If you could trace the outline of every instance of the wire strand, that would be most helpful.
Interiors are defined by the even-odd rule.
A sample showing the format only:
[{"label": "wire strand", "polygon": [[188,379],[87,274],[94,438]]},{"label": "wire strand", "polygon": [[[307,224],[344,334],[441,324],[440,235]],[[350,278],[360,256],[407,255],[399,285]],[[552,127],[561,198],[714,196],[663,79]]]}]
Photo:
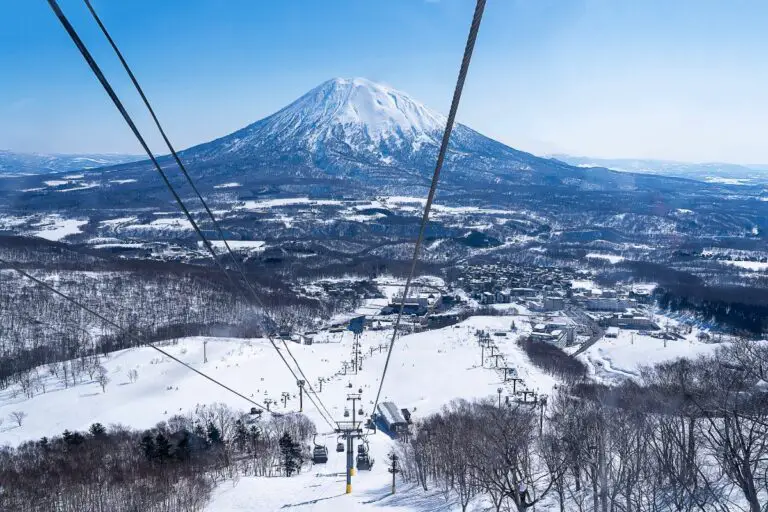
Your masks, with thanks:
[{"label": "wire strand", "polygon": [[130,337],[141,344],[146,345],[217,385],[254,405],[264,410],[269,410],[263,405],[253,400],[236,390],[188,364],[155,345],[151,343],[143,343],[136,337],[127,331],[115,322],[109,319],[100,313],[63,292],[27,272],[17,265],[0,257],[0,263],[12,269],[31,281],[67,301],[89,313],[111,327],[115,328],[117,331]]},{"label": "wire strand", "polygon": [[[60,8],[56,0],[47,0],[50,6],[101,84],[119,111],[159,173],[162,177],[166,186],[171,192],[174,198],[208,251],[234,288],[239,289],[219,259],[212,246],[203,233],[176,191],[130,116],[98,65],[79,36],[76,31]],[[268,334],[269,340],[297,381],[300,380],[278,348],[272,337]],[[241,269],[240,271],[257,302],[264,308],[263,303],[253,289]],[[315,406],[323,418],[328,421],[312,398],[309,399]],[[136,86],[139,87],[135,77],[127,68]],[[147,105],[151,109],[142,90],[141,94]],[[205,205],[207,211],[215,221],[209,208]],[[113,41],[109,38],[114,49],[117,50],[116,46]],[[191,180],[185,169],[185,174],[190,182]],[[233,259],[238,267],[237,261],[233,254]],[[153,112],[153,117],[157,123],[157,119]],[[122,56],[121,61],[127,66]],[[90,5],[90,10],[95,13]],[[290,354],[290,349],[285,348]],[[170,143],[164,135],[165,140]],[[227,246],[226,240],[222,238]]]},{"label": "wire strand", "polygon": [[[185,166],[162,126],[151,104],[139,82],[116,43],[92,5],[90,0],[83,0],[86,6],[112,48],[141,98],[171,154],[186,180],[203,206],[226,249],[234,265],[257,304],[264,310],[271,325],[268,330],[277,324],[250,282],[239,260],[233,252],[219,223],[188,172]],[[286,343],[285,348],[305,381],[310,391],[315,394],[328,416],[332,417],[312,386],[312,385]],[[275,345],[269,333],[268,338]],[[292,372],[294,377],[298,380],[296,374]],[[286,364],[290,368],[287,362],[283,359]]]},{"label": "wire strand", "polygon": [[220,225],[192,179],[174,147],[169,139],[148,99],[129,65],[89,0],[84,0],[85,4],[118,58],[150,114],[158,130],[170,152],[196,196],[200,200],[216,231],[244,282],[250,289],[252,294],[261,302],[251,284],[246,276],[244,271],[228,242]]},{"label": "wire strand", "polygon": [[477,0],[476,5],[453,96],[452,101],[436,163],[419,230],[413,253],[411,267],[403,290],[403,294],[398,313],[394,326],[382,375],[373,408],[374,415],[380,398],[404,309],[406,299],[415,271],[420,249],[425,233],[433,200],[436,192],[440,174],[447,150],[463,88],[485,6],[487,0]]}]

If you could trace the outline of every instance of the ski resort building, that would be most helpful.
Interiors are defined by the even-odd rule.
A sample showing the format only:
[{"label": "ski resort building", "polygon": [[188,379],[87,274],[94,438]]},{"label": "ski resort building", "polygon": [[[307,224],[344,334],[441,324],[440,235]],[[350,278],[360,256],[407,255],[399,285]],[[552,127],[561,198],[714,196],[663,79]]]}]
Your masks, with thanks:
[{"label": "ski resort building", "polygon": [[400,410],[392,401],[378,404],[377,409],[378,417],[385,428],[387,430],[392,434],[399,435],[407,431],[408,427],[408,423]]}]

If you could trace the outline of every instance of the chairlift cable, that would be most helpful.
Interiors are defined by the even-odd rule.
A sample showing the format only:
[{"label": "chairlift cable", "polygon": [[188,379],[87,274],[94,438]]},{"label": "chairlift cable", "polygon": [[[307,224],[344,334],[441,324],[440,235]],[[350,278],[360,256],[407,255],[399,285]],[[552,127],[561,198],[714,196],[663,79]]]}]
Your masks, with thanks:
[{"label": "chairlift cable", "polygon": [[[83,0],[86,6],[120,61],[123,67],[151,116],[168,149],[197,197],[200,201],[224,245],[234,265],[254,299],[263,309],[273,326],[277,324],[270,316],[268,310],[250,282],[239,261],[232,250],[219,223],[197,187],[162,126],[152,106],[139,82],[116,43],[113,39],[92,5],[90,0]],[[286,343],[285,348],[305,381],[310,391],[317,395],[310,381],[306,376]],[[318,399],[329,418],[333,418],[318,396]],[[294,372],[293,377],[298,379]],[[283,361],[288,365],[287,361]]]},{"label": "chairlift cable", "polygon": [[[177,203],[200,238],[218,266],[226,276],[234,288],[239,289],[235,284],[216,254],[211,244],[204,235],[170,182],[168,178],[127,111],[78,34],[58,5],[57,0],[47,0],[50,6],[97,78],[118,109],[163,179],[167,188],[171,191]],[[267,335],[269,340],[295,378],[299,380],[295,373],[277,347],[270,334]],[[257,300],[263,305],[246,278],[246,282]],[[310,401],[320,410],[310,396]],[[321,414],[327,423],[329,420]]]},{"label": "chairlift cable", "polygon": [[129,65],[93,7],[90,0],[83,0],[87,7],[117,56],[151,116],[158,130],[170,152],[195,194],[202,204],[225,247],[235,266],[246,285],[250,288],[253,295],[258,297],[255,292],[236,256],[231,249],[220,225],[192,179],[174,147],[169,139],[148,99]]},{"label": "chairlift cable", "polygon": [[[33,282],[87,312],[111,327],[115,328],[119,332],[127,335],[142,344],[142,341],[123,328],[118,324],[81,302],[27,272],[17,265],[0,257],[0,263],[12,269]],[[262,404],[257,402],[214,378],[186,363],[162,349],[151,343],[143,343],[153,349],[217,385],[265,411],[268,411],[267,407]]]},{"label": "chairlift cable", "polygon": [[375,413],[378,404],[393,350],[404,309],[406,298],[413,279],[421,245],[424,237],[431,207],[436,191],[442,166],[445,158],[459,103],[485,6],[487,0],[477,0],[470,28],[452,101],[436,163],[420,226],[419,233],[415,244],[410,271],[406,281],[397,317],[395,322],[381,379],[372,412]]}]

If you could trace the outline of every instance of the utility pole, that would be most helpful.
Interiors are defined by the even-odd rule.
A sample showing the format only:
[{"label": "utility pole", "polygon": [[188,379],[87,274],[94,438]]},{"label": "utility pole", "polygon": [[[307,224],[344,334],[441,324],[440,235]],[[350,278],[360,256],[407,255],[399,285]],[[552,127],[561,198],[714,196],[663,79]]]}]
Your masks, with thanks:
[{"label": "utility pole", "polygon": [[346,361],[342,361],[343,371],[344,371],[344,375],[348,374],[347,373],[348,362]]},{"label": "utility pole", "polygon": [[516,377],[512,378],[510,380],[513,384],[513,395],[516,394],[516,383],[519,381],[522,385],[523,379]]},{"label": "utility pole", "polygon": [[297,380],[297,384],[299,389],[300,407],[299,412],[303,412],[303,389],[305,384],[305,380]]},{"label": "utility pole", "polygon": [[270,411],[270,405],[275,401],[270,398],[265,398],[264,401],[266,407],[268,412]]},{"label": "utility pole", "polygon": [[495,359],[494,367],[497,368],[499,367],[499,358],[503,357],[503,354],[492,354],[491,358],[492,357],[496,358]]},{"label": "utility pole", "polygon": [[207,357],[207,345],[208,341],[206,340],[203,341],[204,351],[204,363],[206,363],[208,362]]},{"label": "utility pole", "polygon": [[290,395],[290,393],[288,392],[282,392],[282,401],[283,399],[284,408],[287,407],[287,401]]},{"label": "utility pole", "polygon": [[318,378],[319,384],[319,392],[322,392],[322,389],[323,383],[325,379],[323,377],[319,377],[321,378]]},{"label": "utility pole", "polygon": [[395,453],[391,453],[389,457],[391,462],[391,466],[388,470],[392,475],[392,494],[395,494],[396,490],[396,474],[400,472],[397,466],[398,457]]},{"label": "utility pole", "polygon": [[498,406],[500,410],[501,408],[501,396],[503,389],[504,388],[500,387],[498,389],[497,387],[498,399]]}]

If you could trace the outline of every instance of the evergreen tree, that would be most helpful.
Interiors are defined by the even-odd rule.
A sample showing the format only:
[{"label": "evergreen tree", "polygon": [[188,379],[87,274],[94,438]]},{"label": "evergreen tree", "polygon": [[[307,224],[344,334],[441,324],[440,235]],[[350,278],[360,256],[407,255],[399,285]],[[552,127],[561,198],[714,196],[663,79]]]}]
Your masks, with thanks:
[{"label": "evergreen tree", "polygon": [[173,452],[173,456],[176,460],[183,461],[188,459],[191,451],[190,446],[190,433],[183,429],[181,438],[178,442]]},{"label": "evergreen tree", "polygon": [[223,439],[219,430],[213,423],[209,423],[207,430],[207,437],[209,441],[212,445],[219,445],[223,443]]},{"label": "evergreen tree", "polygon": [[79,445],[83,443],[85,439],[83,435],[78,432],[71,432],[68,430],[63,431],[63,438],[68,447],[73,447]]},{"label": "evergreen tree", "polygon": [[196,422],[193,431],[193,433],[196,437],[204,446],[206,449],[210,445],[207,433],[200,422]]},{"label": "evergreen tree", "polygon": [[147,431],[142,438],[140,442],[140,445],[144,454],[146,458],[151,460],[156,457],[156,451],[155,442],[153,437],[149,431]]},{"label": "evergreen tree", "polygon": [[239,451],[244,451],[248,438],[248,432],[242,420],[238,419],[236,423],[234,437],[234,441],[236,446]]},{"label": "evergreen tree", "polygon": [[106,429],[102,424],[97,422],[91,425],[89,429],[90,434],[95,438],[103,438],[106,434]]},{"label": "evergreen tree", "polygon": [[162,432],[158,432],[158,433],[155,439],[155,454],[157,459],[162,462],[167,461],[171,457],[170,448],[170,444],[167,438]]},{"label": "evergreen tree", "polygon": [[298,473],[301,467],[302,461],[301,449],[299,445],[293,441],[288,432],[285,432],[279,441],[280,450],[281,450],[282,463],[286,476],[291,477],[294,473]]}]

